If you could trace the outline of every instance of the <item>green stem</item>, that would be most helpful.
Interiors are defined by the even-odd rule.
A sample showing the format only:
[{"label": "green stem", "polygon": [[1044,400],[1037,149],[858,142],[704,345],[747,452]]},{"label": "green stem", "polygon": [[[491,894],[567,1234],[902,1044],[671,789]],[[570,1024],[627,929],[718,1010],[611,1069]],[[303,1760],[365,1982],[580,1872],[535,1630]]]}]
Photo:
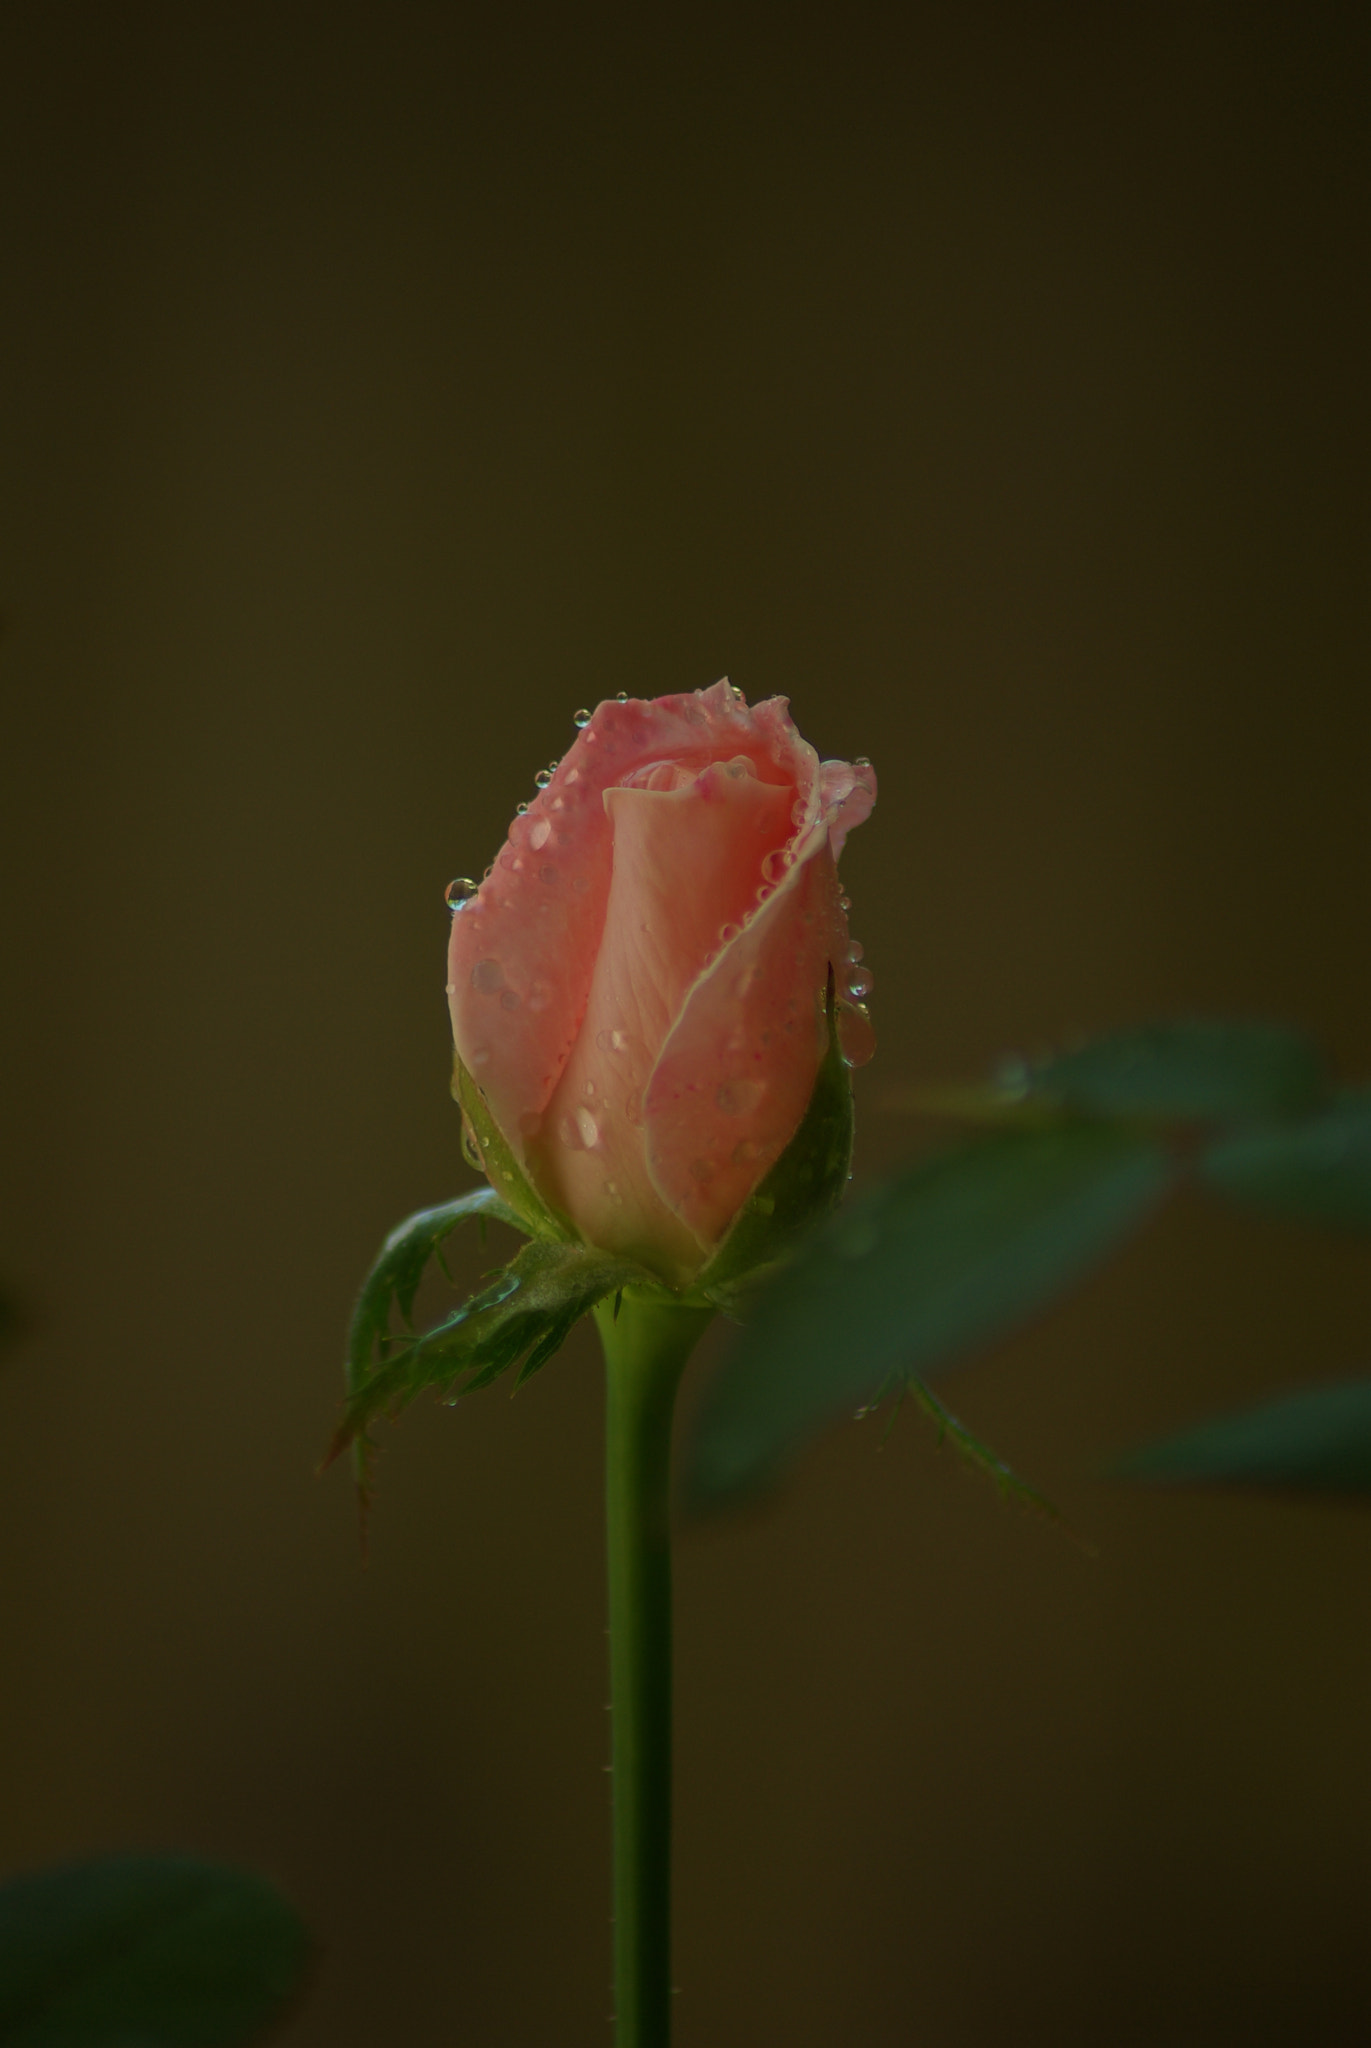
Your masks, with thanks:
[{"label": "green stem", "polygon": [[713,1312],[624,1297],[616,1321],[609,1301],[596,1308],[607,1368],[606,1498],[611,1660],[616,2048],[667,2048],[670,2039],[671,1673],[671,1575],[669,1503],[671,1431],[676,1393],[686,1359]]}]

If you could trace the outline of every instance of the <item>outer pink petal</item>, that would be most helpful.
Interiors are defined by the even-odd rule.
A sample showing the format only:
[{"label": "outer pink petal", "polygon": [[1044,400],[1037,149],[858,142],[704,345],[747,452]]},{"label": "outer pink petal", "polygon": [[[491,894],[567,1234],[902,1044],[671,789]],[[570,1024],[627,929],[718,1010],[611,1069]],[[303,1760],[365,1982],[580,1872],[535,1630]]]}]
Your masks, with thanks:
[{"label": "outer pink petal", "polygon": [[692,991],[653,1074],[647,1097],[649,1170],[662,1199],[706,1249],[715,1243],[792,1138],[811,1096],[826,1043],[825,999],[830,962],[842,991],[848,941],[836,870],[828,845],[822,838]]},{"label": "outer pink petal", "polygon": [[543,1189],[596,1243],[642,1256],[673,1280],[688,1275],[700,1262],[702,1247],[689,1218],[677,1223],[653,1183],[646,1147],[647,1087],[663,1046],[709,964],[736,941],[764,883],[764,863],[784,846],[792,828],[793,784],[764,782],[736,764],[711,764],[688,784],[672,792],[618,787],[604,795],[614,834],[613,877],[602,941],[581,1033],[548,1108],[543,1131],[531,1147]]},{"label": "outer pink petal", "polygon": [[524,816],[517,817],[490,874],[474,898],[454,917],[449,952],[449,996],[456,1049],[483,1089],[498,1125],[516,1150],[546,1110],[582,1028],[605,920],[612,869],[612,828],[601,798],[606,790],[660,760],[696,769],[741,753],[752,761],[761,780],[788,785],[809,816],[819,810],[819,769],[816,754],[796,732],[779,697],[750,709],[724,680],[705,692],[601,704]]}]

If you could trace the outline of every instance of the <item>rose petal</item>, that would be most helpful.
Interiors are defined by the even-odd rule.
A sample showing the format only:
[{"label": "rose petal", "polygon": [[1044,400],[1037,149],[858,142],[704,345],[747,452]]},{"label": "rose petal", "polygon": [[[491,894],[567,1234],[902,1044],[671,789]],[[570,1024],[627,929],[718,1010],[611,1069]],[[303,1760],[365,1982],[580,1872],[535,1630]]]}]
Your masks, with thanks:
[{"label": "rose petal", "polygon": [[453,919],[447,972],[455,1048],[485,1094],[496,1121],[516,1152],[545,1113],[582,1028],[610,892],[612,839],[601,800],[604,791],[655,763],[674,762],[696,773],[710,762],[746,755],[763,783],[786,786],[811,815],[818,812],[819,768],[816,754],[794,729],[783,697],[749,708],[724,680],[707,690],[650,700],[602,703],[524,816],[517,818],[487,880]]},{"label": "rose petal", "polygon": [[601,945],[580,1035],[547,1110],[536,1151],[540,1182],[548,1198],[574,1216],[593,1241],[688,1271],[700,1262],[701,1242],[672,1222],[649,1171],[644,1139],[648,1087],[662,1047],[709,963],[730,950],[755,906],[767,856],[784,846],[790,831],[794,789],[715,762],[678,790],[612,787],[603,798],[613,829],[613,874]]},{"label": "rose petal", "polygon": [[748,927],[692,991],[662,1051],[648,1092],[648,1157],[652,1178],[665,1206],[683,1221],[703,1246],[712,1247],[794,1135],[808,1105],[826,1044],[825,1000],[830,962],[841,987],[848,940],[836,869],[827,845],[821,840],[809,858],[793,870]]}]

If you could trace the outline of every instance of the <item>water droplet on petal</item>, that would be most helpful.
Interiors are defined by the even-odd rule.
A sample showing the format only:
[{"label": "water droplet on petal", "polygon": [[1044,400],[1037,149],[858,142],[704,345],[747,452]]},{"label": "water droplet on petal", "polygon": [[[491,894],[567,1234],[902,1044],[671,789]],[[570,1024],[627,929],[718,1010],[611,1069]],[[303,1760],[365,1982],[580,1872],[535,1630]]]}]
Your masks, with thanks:
[{"label": "water droplet on petal", "polygon": [[874,1030],[864,1006],[841,1003],[837,1006],[837,1032],[841,1057],[849,1067],[861,1067],[870,1061],[876,1049],[876,1038]]},{"label": "water droplet on petal", "polygon": [[539,769],[534,778],[536,786],[540,789],[546,788],[553,779],[553,771],[548,769]]},{"label": "water droplet on petal", "polygon": [[451,880],[444,891],[445,901],[450,909],[455,912],[463,908],[468,901],[478,893],[479,884],[469,877],[458,877]]},{"label": "water droplet on petal", "polygon": [[552,826],[549,820],[543,817],[531,829],[529,835],[529,843],[532,849],[536,851],[541,849],[547,842],[551,835]]},{"label": "water droplet on petal", "polygon": [[847,991],[850,996],[861,999],[869,995],[874,987],[874,977],[866,968],[859,968],[848,976]]},{"label": "water droplet on petal", "polygon": [[519,1008],[520,998],[514,990],[506,988],[500,997],[501,1007],[508,1012]]},{"label": "water droplet on petal", "polygon": [[733,923],[725,923],[720,929],[718,934],[721,946],[728,946],[740,936],[740,926]]},{"label": "water droplet on petal", "polygon": [[575,1120],[581,1143],[588,1149],[593,1149],[599,1140],[599,1128],[590,1110],[579,1106],[575,1112]]},{"label": "water droplet on petal", "polygon": [[488,958],[477,962],[471,970],[470,981],[472,988],[479,993],[491,994],[499,992],[504,984],[503,970],[499,960],[492,958]]},{"label": "water droplet on petal", "polygon": [[608,1198],[616,1204],[622,1202],[622,1196],[616,1182],[611,1179],[603,1182],[603,1191]]},{"label": "water droplet on petal", "polygon": [[574,724],[578,728],[583,728],[590,723],[592,715],[590,709],[578,708],[573,715]]},{"label": "water droplet on petal", "polygon": [[853,941],[848,947],[845,956],[848,962],[853,963],[860,961],[864,954],[864,946],[859,942]]},{"label": "water droplet on petal", "polygon": [[762,863],[762,873],[766,882],[773,885],[779,884],[793,864],[793,855],[789,849],[778,849],[767,854]]},{"label": "water droplet on petal", "polygon": [[472,1068],[479,1068],[489,1063],[491,1056],[490,1049],[485,1046],[479,1046],[472,1049],[470,1064]]}]

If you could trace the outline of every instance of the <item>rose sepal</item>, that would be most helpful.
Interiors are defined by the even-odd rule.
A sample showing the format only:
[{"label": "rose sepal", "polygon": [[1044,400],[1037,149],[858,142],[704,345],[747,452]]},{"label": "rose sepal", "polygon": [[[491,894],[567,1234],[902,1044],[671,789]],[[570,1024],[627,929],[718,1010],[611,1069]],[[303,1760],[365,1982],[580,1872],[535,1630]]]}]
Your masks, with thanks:
[{"label": "rose sepal", "polygon": [[462,1112],[464,1140],[468,1146],[471,1165],[485,1174],[492,1187],[515,1214],[519,1226],[536,1238],[555,1243],[579,1243],[578,1235],[569,1221],[541,1197],[492,1116],[483,1091],[458,1054],[454,1058],[451,1092]]},{"label": "rose sepal", "polygon": [[787,1263],[799,1239],[835,1209],[849,1181],[853,1142],[853,1101],[850,1070],[841,1053],[835,980],[830,967],[825,1003],[827,1044],[805,1114],[785,1150],[744,1203],[732,1225],[682,1300],[683,1305],[710,1305],[738,1320],[744,1316],[749,1298]]},{"label": "rose sepal", "polygon": [[435,1386],[450,1403],[482,1388],[517,1367],[516,1387],[523,1384],[559,1350],[577,1321],[606,1297],[628,1291],[662,1301],[676,1300],[642,1266],[622,1256],[586,1246],[533,1238],[479,1290],[433,1328],[398,1340],[386,1336],[384,1354],[350,1382],[344,1409],[325,1458],[326,1465],[351,1446],[358,1455],[358,1478],[365,1494],[371,1425],[383,1415],[394,1419],[424,1390]]}]

